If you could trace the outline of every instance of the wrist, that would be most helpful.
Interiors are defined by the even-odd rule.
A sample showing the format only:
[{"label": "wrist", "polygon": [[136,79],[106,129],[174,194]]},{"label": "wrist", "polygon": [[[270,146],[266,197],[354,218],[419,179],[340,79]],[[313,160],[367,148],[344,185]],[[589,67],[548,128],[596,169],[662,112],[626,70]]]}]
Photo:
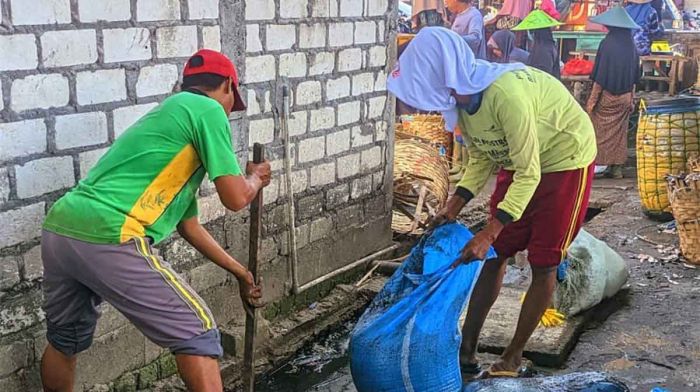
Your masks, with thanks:
[{"label": "wrist", "polygon": [[488,237],[492,242],[495,241],[498,236],[502,230],[503,230],[504,226],[501,222],[496,219],[492,219],[494,220],[491,220],[483,231],[487,234]]}]

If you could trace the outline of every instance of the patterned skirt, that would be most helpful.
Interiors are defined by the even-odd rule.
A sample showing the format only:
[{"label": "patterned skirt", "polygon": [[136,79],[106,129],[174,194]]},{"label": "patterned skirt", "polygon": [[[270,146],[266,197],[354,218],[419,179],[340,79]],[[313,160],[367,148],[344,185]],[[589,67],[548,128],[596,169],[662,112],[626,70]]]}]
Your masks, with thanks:
[{"label": "patterned skirt", "polygon": [[633,109],[633,97],[631,92],[620,95],[614,95],[606,91],[603,91],[591,115],[591,119],[596,132],[598,152],[596,160],[596,164],[601,165],[615,165],[624,164],[627,160],[628,151],[627,148],[627,136],[629,119]]}]

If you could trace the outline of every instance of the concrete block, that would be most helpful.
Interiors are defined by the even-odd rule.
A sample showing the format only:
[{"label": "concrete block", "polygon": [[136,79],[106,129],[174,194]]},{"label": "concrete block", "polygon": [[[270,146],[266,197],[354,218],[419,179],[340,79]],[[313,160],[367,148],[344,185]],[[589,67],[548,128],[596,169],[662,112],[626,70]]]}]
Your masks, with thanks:
[{"label": "concrete block", "polygon": [[319,23],[314,24],[301,24],[299,27],[299,48],[311,48],[324,47],[326,43],[326,29],[325,24]]},{"label": "concrete block", "polygon": [[247,109],[246,114],[249,116],[260,114],[261,110],[260,105],[257,99],[257,95],[256,91],[252,89],[247,89],[247,96],[246,101]]},{"label": "concrete block", "polygon": [[152,58],[151,45],[151,36],[148,28],[126,28],[124,29],[107,29],[103,30],[104,51],[104,61],[107,63],[147,60]]},{"label": "concrete block", "polygon": [[374,46],[369,49],[369,67],[383,67],[387,65],[386,46]]},{"label": "concrete block", "polygon": [[325,155],[325,136],[321,136],[303,140],[299,142],[299,163],[308,162],[317,160],[323,158]]},{"label": "concrete block", "polygon": [[246,26],[246,52],[250,53],[255,52],[259,52],[263,50],[262,45],[260,38],[260,30],[258,24],[250,24]]},{"label": "concrete block", "polygon": [[[0,290],[4,291],[9,289],[20,282],[20,278],[18,264],[18,260],[16,256],[8,256],[4,257],[0,257]],[[2,357],[0,357],[0,376],[4,375],[2,364]],[[2,351],[2,347],[0,347],[0,354]]]},{"label": "concrete block", "polygon": [[361,225],[364,223],[364,216],[362,206],[361,204],[355,204],[343,208],[338,210],[337,217],[336,219],[340,222],[343,222],[343,228],[352,227],[352,226]]},{"label": "concrete block", "polygon": [[380,146],[376,146],[361,152],[361,162],[360,169],[363,171],[370,170],[379,166],[382,164],[382,149]]},{"label": "concrete block", "polygon": [[132,125],[151,110],[157,106],[156,102],[147,104],[136,105],[119,108],[113,111],[113,126],[115,138],[119,137],[123,133]]},{"label": "concrete block", "polygon": [[192,55],[198,49],[197,26],[178,26],[174,27],[167,27],[156,29],[157,55],[160,58],[168,58],[179,57],[186,58]]},{"label": "concrete block", "polygon": [[136,85],[136,92],[138,97],[142,97],[165,94],[168,94],[172,92],[179,79],[179,74],[178,67],[173,64],[159,64],[157,65],[144,67],[140,70]]},{"label": "concrete block", "polygon": [[78,0],[78,12],[80,21],[89,23],[93,22],[102,21],[112,22],[113,21],[122,21],[131,19],[131,8],[129,0]]},{"label": "concrete block", "polygon": [[382,20],[381,20],[377,22],[377,29],[379,38],[379,42],[385,42],[386,38],[385,29],[385,22]]},{"label": "concrete block", "polygon": [[338,0],[310,0],[312,3],[312,17],[334,17],[338,16]]},{"label": "concrete block", "polygon": [[376,172],[372,175],[373,179],[372,181],[373,183],[373,189],[376,190],[380,190],[384,188],[384,171],[378,171],[380,172]]},{"label": "concrete block", "polygon": [[[296,236],[297,249],[300,249],[306,246],[309,242],[310,224],[306,224],[304,225],[298,226],[295,228]],[[285,256],[289,254],[288,244],[289,240],[289,236],[288,231],[286,231],[280,235],[280,255]]]},{"label": "concrete block", "polygon": [[279,61],[279,76],[286,77],[301,77],[306,76],[307,70],[307,61],[306,54],[297,52],[298,53],[286,53],[281,55]]},{"label": "concrete block", "polygon": [[336,166],[335,162],[330,163],[322,164],[313,166],[310,170],[310,184],[312,187],[326,185],[335,182]]},{"label": "concrete block", "polygon": [[297,206],[297,212],[299,219],[303,220],[306,219],[311,219],[319,216],[323,211],[323,205],[324,197],[322,193],[318,193],[309,196],[298,199]]},{"label": "concrete block", "polygon": [[41,246],[37,245],[32,248],[23,255],[24,269],[24,273],[23,280],[35,280],[41,278],[43,275],[43,264],[41,256]]},{"label": "concrete block", "polygon": [[203,48],[209,49],[217,51],[221,51],[221,41],[220,26],[206,26],[202,28],[202,44]]},{"label": "concrete block", "polygon": [[127,99],[126,90],[125,69],[112,69],[110,70],[100,70],[92,72],[88,71],[78,73],[76,77],[76,90],[77,100],[80,105],[88,105],[101,103],[121,101]]},{"label": "concrete block", "polygon": [[355,29],[354,42],[356,45],[363,44],[368,44],[377,42],[376,34],[377,26],[375,22],[371,21],[365,21],[363,22],[355,22]]},{"label": "concrete block", "polygon": [[[143,367],[145,354],[144,336],[131,324],[127,325],[95,339],[91,348],[81,355],[81,364],[76,379],[76,385],[102,383],[116,379],[121,375],[128,371]],[[115,391],[118,384],[124,385],[123,378],[115,382]],[[132,377],[135,384],[135,376],[129,372],[126,377]]]},{"label": "concrete block", "polygon": [[340,126],[349,124],[357,122],[360,120],[360,101],[353,101],[338,105],[338,119],[337,123],[339,127]]},{"label": "concrete block", "polygon": [[366,4],[367,4],[365,11],[366,16],[377,16],[384,15],[388,8],[388,2],[385,0],[367,0]]},{"label": "concrete block", "polygon": [[129,324],[129,320],[115,308],[107,302],[104,302],[99,305],[100,317],[97,324],[94,337],[100,337],[112,332]]},{"label": "concrete block", "polygon": [[181,20],[180,9],[180,0],[137,0],[136,5],[136,19],[140,22],[149,21],[172,20]]},{"label": "concrete block", "polygon": [[206,224],[226,215],[227,209],[223,205],[217,193],[214,193],[208,196],[198,199],[199,219],[202,224]]},{"label": "concrete block", "polygon": [[[306,170],[302,170],[292,171],[292,192],[296,194],[303,192],[309,187],[309,179]],[[286,175],[282,174],[280,177],[281,188],[281,193],[284,195],[282,192],[286,192]]]},{"label": "concrete block", "polygon": [[305,105],[321,101],[321,85],[319,81],[312,81],[305,81],[298,84],[295,90],[295,101],[296,105]]},{"label": "concrete block", "polygon": [[373,139],[373,134],[365,128],[360,126],[356,126],[352,128],[351,135],[351,146],[353,149],[359,147],[372,143]]},{"label": "concrete block", "polygon": [[75,182],[72,157],[51,157],[49,158],[37,159],[15,167],[16,185],[17,197],[21,199],[33,197],[73,186]]},{"label": "concrete block", "polygon": [[350,78],[347,76],[343,76],[336,79],[328,79],[326,83],[326,99],[330,101],[349,96],[350,94]]},{"label": "concrete block", "polygon": [[[353,33],[354,27],[353,23],[349,22],[338,22],[329,24],[328,31],[328,35],[329,45],[332,47],[336,47],[349,46],[353,44]],[[361,4],[358,0],[357,2]]]},{"label": "concrete block", "polygon": [[290,137],[301,135],[307,132],[307,118],[308,116],[306,111],[298,111],[290,114],[288,124],[288,129]]},{"label": "concrete block", "polygon": [[364,94],[369,93],[374,91],[375,78],[373,73],[361,73],[363,74],[354,75],[352,78],[352,94],[355,96]]},{"label": "concrete block", "polygon": [[304,18],[308,16],[307,7],[308,9],[308,0],[279,0],[280,6],[280,18]]},{"label": "concrete block", "polygon": [[219,19],[219,0],[188,0],[189,20],[207,19]]},{"label": "concrete block", "polygon": [[249,145],[256,143],[268,144],[274,141],[274,119],[269,118],[267,119],[255,120],[250,122],[249,129]]},{"label": "concrete block", "polygon": [[6,123],[0,123],[0,146],[3,146],[0,150],[0,162],[8,160],[13,158],[46,151],[47,146],[46,135],[46,126],[43,119],[35,119]]},{"label": "concrete block", "polygon": [[263,200],[265,205],[274,204],[279,197],[280,189],[280,183],[279,179],[272,179],[269,185],[263,189],[263,193],[264,191],[264,196]]},{"label": "concrete block", "polygon": [[0,81],[0,110],[1,112],[4,108],[4,102],[2,90],[2,81]]},{"label": "concrete block", "polygon": [[95,63],[98,59],[96,38],[96,34],[95,30],[90,29],[88,30],[75,30],[53,31],[47,32],[41,35],[42,57],[42,62],[45,67],[57,67]]},{"label": "concrete block", "polygon": [[338,54],[338,72],[347,72],[351,71],[358,70],[362,67],[362,50],[358,48],[352,48],[341,50]]},{"label": "concrete block", "polygon": [[386,91],[386,89],[387,75],[383,72],[379,72],[376,79],[374,89],[375,92],[381,92]]},{"label": "concrete block", "polygon": [[30,25],[53,24],[62,24],[71,22],[70,0],[34,0],[30,1],[24,0],[10,0],[11,18],[13,25]]},{"label": "concrete block", "polygon": [[326,156],[333,156],[348,150],[350,149],[350,128],[326,135]]},{"label": "concrete block", "polygon": [[276,66],[275,57],[271,55],[262,55],[264,56],[246,57],[245,62],[245,77],[244,79],[245,83],[254,83],[274,80],[276,77]]},{"label": "concrete block", "polygon": [[189,271],[188,276],[191,287],[196,291],[204,290],[214,286],[223,285],[227,280],[229,273],[217,265],[212,262],[208,262]]},{"label": "concrete block", "polygon": [[342,157],[337,158],[338,171],[338,178],[341,179],[347,178],[355,175],[359,173],[360,169],[360,153],[355,153]]},{"label": "concrete block", "polygon": [[327,237],[333,232],[334,226],[333,222],[331,218],[326,217],[313,221],[310,225],[310,242],[314,242],[322,239]]},{"label": "concrete block", "polygon": [[28,328],[32,326],[36,325],[44,320],[44,313],[41,308],[43,296],[40,288],[33,288],[32,289],[9,299],[3,298],[3,307],[0,313],[0,337],[2,337]]},{"label": "concrete block", "polygon": [[0,346],[0,377],[4,377],[12,373],[21,368],[29,366],[32,358],[31,341],[23,340],[18,341],[6,345]]},{"label": "concrete block", "polygon": [[79,163],[80,179],[86,178],[89,171],[110,148],[103,148],[101,149],[92,150],[82,153],[80,153],[78,157],[79,159]]},{"label": "concrete block", "polygon": [[12,35],[4,35],[0,36],[0,53],[3,53],[0,57],[0,71],[35,69],[38,65],[37,47],[35,41],[35,36],[32,34],[14,34]]},{"label": "concrete block", "polygon": [[332,73],[335,67],[335,54],[331,52],[321,52],[319,53],[311,54],[312,59],[310,68],[309,69],[309,74],[312,76],[327,74]]},{"label": "concrete block", "polygon": [[388,123],[385,121],[378,121],[375,126],[376,137],[376,141],[382,141],[386,140],[387,133],[388,127]]},{"label": "concrete block", "polygon": [[62,75],[58,74],[40,74],[14,80],[11,87],[11,92],[10,105],[13,111],[19,112],[30,109],[60,107],[67,105],[69,101],[69,92],[68,79]]},{"label": "concrete block", "polygon": [[335,124],[335,109],[331,107],[325,107],[317,110],[310,111],[311,120],[310,121],[310,132],[314,132],[319,130],[332,128]]},{"label": "concrete block", "polygon": [[386,105],[386,96],[377,97],[371,98],[366,102],[368,102],[367,119],[382,118],[383,116]]},{"label": "concrete block", "polygon": [[351,184],[351,198],[356,199],[360,198],[371,193],[372,189],[372,176],[370,175],[353,180]]},{"label": "concrete block", "polygon": [[104,112],[88,112],[61,116],[57,116],[55,120],[55,138],[56,148],[60,149],[64,149],[87,146],[106,143],[108,140],[107,118]]},{"label": "concrete block", "polygon": [[362,16],[363,10],[363,1],[357,0],[340,0],[340,17],[353,17]]},{"label": "concrete block", "polygon": [[266,49],[269,51],[284,50],[291,49],[296,42],[296,25],[289,24],[285,25],[266,25]]},{"label": "concrete block", "polygon": [[245,20],[269,20],[275,17],[275,0],[245,0]]},{"label": "concrete block", "polygon": [[40,202],[8,211],[0,212],[0,221],[4,223],[0,227],[0,248],[3,248],[31,240],[39,236],[41,232],[41,228],[45,215],[45,202]]},{"label": "concrete block", "polygon": [[326,193],[326,205],[328,209],[333,209],[348,202],[349,198],[349,188],[348,184],[343,184],[330,189]]},{"label": "concrete block", "polygon": [[0,168],[0,207],[9,200],[10,190],[10,185],[9,181],[8,168]]}]

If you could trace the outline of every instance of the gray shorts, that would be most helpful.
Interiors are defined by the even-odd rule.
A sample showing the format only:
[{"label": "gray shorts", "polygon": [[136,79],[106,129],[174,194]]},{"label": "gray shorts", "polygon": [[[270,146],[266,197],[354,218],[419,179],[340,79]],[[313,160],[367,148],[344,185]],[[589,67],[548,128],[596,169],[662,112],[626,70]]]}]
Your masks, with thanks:
[{"label": "gray shorts", "polygon": [[103,299],[121,312],[150,340],[176,354],[183,354],[219,357],[223,354],[219,333],[210,310],[199,296],[168,264],[152,252],[148,238],[136,238],[119,245],[93,244],[66,237],[44,230],[42,234],[42,256],[44,267],[44,280],[43,285],[45,297],[44,309],[47,321],[47,339],[54,348],[67,355],[73,355],[88,348],[91,344],[99,313],[97,307]]}]

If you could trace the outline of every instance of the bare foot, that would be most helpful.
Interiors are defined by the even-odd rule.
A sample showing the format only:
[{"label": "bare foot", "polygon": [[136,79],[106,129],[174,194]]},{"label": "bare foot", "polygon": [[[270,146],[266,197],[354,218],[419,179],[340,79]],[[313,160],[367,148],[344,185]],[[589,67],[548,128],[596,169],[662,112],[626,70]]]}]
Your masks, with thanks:
[{"label": "bare foot", "polygon": [[513,360],[502,358],[501,357],[498,361],[491,365],[490,370],[494,372],[499,372],[503,371],[512,372],[518,372],[521,366],[522,360]]}]

